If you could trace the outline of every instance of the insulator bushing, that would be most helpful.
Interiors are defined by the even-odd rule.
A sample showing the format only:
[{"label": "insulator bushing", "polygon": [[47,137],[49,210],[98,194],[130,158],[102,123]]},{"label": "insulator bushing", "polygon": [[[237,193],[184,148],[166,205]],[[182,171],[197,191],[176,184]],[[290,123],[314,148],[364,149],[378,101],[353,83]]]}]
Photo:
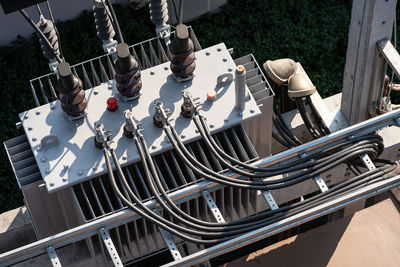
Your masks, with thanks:
[{"label": "insulator bushing", "polygon": [[169,18],[168,15],[168,9],[167,0],[150,0],[149,6],[150,12],[150,18],[153,24],[155,24],[157,28],[158,27],[166,24]]},{"label": "insulator bushing", "polygon": [[141,75],[140,68],[138,63],[132,55],[130,54],[128,45],[125,43],[120,43],[117,47],[117,59],[114,66],[116,74],[115,73],[116,86],[118,91],[121,96],[129,98],[134,97],[138,94],[142,86]]},{"label": "insulator bushing", "polygon": [[171,70],[175,76],[182,78],[187,78],[191,76],[196,67],[195,60],[194,46],[192,40],[190,39],[188,30],[186,26],[182,24],[178,24],[176,28],[174,40],[170,43],[170,66]]},{"label": "insulator bushing", "polygon": [[[59,44],[58,40],[58,36],[55,29],[54,25],[51,20],[47,20],[42,17],[40,21],[39,21],[37,25],[49,41],[57,55],[60,56]],[[41,45],[41,49],[43,50],[43,54],[46,59],[53,59],[54,57],[53,51],[49,48],[44,40],[39,36],[39,41]]]},{"label": "insulator bushing", "polygon": [[70,66],[67,62],[61,62],[58,67],[59,73],[59,78],[57,84],[57,88],[59,92],[59,97],[63,111],[70,117],[81,117],[87,107],[87,103],[85,93],[82,86],[82,81],[72,73]]},{"label": "insulator bushing", "polygon": [[93,8],[94,14],[97,33],[97,36],[103,41],[107,41],[111,39],[115,36],[115,31],[112,24],[110,17],[107,15],[111,13],[110,12],[108,8],[108,6],[104,5],[103,4],[101,0],[95,0],[94,3]]}]

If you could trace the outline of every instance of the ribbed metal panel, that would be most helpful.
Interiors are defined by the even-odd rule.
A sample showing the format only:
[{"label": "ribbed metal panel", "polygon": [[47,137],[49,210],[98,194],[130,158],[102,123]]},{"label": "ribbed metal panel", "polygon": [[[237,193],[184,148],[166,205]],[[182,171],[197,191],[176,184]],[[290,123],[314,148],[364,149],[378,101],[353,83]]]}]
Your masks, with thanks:
[{"label": "ribbed metal panel", "polygon": [[4,145],[11,164],[16,178],[19,186],[21,188],[29,184],[41,179],[41,177],[36,161],[32,152],[28,141],[25,135],[22,135],[6,141],[5,140]]},{"label": "ribbed metal panel", "polygon": [[[110,233],[117,250],[123,261],[130,261],[164,249],[165,245],[157,227],[141,218],[132,222],[114,229]],[[107,176],[104,175],[74,186],[72,191],[77,204],[83,217],[84,222],[92,221],[100,217],[125,208],[112,190]],[[214,199],[224,218],[228,221],[250,216],[265,209],[265,205],[256,207],[258,195],[256,191],[243,190],[226,187],[210,193]],[[202,178],[197,175],[182,162],[173,150],[154,156],[155,165],[165,189],[169,191],[183,188],[199,181]],[[216,134],[213,136],[222,149],[232,156],[243,161],[251,161],[258,158],[255,150],[242,127],[240,125]],[[144,201],[150,199],[151,195],[147,188],[141,162],[122,168],[132,190]],[[218,159],[207,149],[202,140],[198,140],[186,145],[191,154],[201,163],[217,172],[224,171]],[[214,219],[204,199],[201,197],[179,204],[181,209],[191,215],[204,220],[213,221]],[[94,236],[87,243],[93,254],[103,253],[102,242],[98,236]],[[171,220],[169,216],[161,211],[161,213],[166,219]],[[116,172],[115,173],[117,183],[122,184]],[[182,243],[180,239],[173,237],[175,243]],[[125,197],[130,199],[128,193],[122,190]]]}]

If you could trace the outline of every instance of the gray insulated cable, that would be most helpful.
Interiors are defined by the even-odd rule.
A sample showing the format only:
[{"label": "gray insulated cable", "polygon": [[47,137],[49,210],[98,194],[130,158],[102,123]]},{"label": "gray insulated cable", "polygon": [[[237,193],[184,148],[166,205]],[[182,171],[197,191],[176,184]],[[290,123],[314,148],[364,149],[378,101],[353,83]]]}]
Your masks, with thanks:
[{"label": "gray insulated cable", "polygon": [[168,14],[168,9],[167,0],[150,0],[149,6],[150,10],[150,18],[153,24],[157,27],[164,25],[168,20],[169,19]]},{"label": "gray insulated cable", "polygon": [[[51,20],[47,20],[42,17],[38,23],[37,24],[38,27],[43,33],[50,43],[53,48],[57,56],[60,56],[59,44],[58,40],[58,36],[55,29],[54,25]],[[42,51],[43,49],[43,54],[46,59],[53,59],[54,57],[53,51],[48,47],[43,39],[39,35],[39,39],[41,46]]]},{"label": "gray insulated cable", "polygon": [[103,41],[107,41],[111,39],[115,36],[115,33],[114,28],[109,15],[110,13],[107,6],[103,4],[101,0],[95,0],[94,3],[93,8],[94,14],[97,33],[97,36]]}]

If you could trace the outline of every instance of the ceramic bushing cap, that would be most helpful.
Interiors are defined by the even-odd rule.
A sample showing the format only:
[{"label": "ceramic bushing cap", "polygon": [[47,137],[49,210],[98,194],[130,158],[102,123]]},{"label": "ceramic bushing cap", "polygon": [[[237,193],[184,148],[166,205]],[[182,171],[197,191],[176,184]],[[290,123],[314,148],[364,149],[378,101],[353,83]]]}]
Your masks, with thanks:
[{"label": "ceramic bushing cap", "polygon": [[297,69],[297,65],[295,61],[291,59],[287,58],[283,58],[283,59],[274,60],[274,61],[269,60],[265,62],[263,66],[267,74],[276,84],[280,86],[287,82],[290,77],[291,76],[295,73]]},{"label": "ceramic bushing cap", "polygon": [[309,96],[316,92],[316,88],[305,74],[300,72],[291,76],[288,81],[289,85],[288,86],[288,96],[293,99],[293,98],[304,97]]}]

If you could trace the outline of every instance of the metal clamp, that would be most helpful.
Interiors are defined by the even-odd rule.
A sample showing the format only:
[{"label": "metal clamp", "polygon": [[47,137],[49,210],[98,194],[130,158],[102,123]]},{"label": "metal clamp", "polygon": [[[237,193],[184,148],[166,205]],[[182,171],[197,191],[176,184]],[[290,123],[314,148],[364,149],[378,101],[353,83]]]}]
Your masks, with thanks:
[{"label": "metal clamp", "polygon": [[370,171],[376,169],[376,168],[372,161],[367,153],[365,153],[360,156],[360,157],[364,164],[368,169]]},{"label": "metal clamp", "polygon": [[108,231],[103,227],[98,230],[103,241],[110,256],[112,261],[113,261],[114,266],[123,266],[122,262],[110,236]]},{"label": "metal clamp", "polygon": [[324,192],[330,189],[328,187],[321,176],[318,175],[314,177],[314,180],[319,188],[321,192]]},{"label": "metal clamp", "polygon": [[275,210],[279,208],[279,207],[272,195],[270,191],[261,191],[271,210]]},{"label": "metal clamp", "polygon": [[210,193],[206,190],[201,190],[201,193],[205,200],[215,219],[218,223],[224,223],[225,221],[222,215],[213,198]]},{"label": "metal clamp", "polygon": [[57,255],[55,250],[54,247],[50,246],[49,245],[46,249],[47,252],[53,266],[54,267],[60,267],[62,266]]}]

